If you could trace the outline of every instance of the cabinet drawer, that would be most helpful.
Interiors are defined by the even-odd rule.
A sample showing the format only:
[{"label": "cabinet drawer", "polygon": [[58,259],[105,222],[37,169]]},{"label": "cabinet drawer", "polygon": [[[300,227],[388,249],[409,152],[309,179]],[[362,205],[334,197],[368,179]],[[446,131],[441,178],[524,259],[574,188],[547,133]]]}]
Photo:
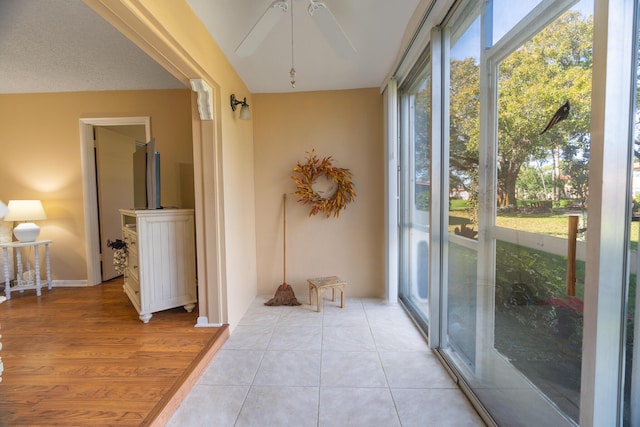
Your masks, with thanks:
[{"label": "cabinet drawer", "polygon": [[130,276],[127,276],[126,281],[127,286],[133,291],[137,294],[139,295],[140,289],[140,284],[138,279]]},{"label": "cabinet drawer", "polygon": [[123,231],[123,236],[125,243],[126,243],[129,250],[133,250],[137,251],[137,234],[126,228],[124,228]]},{"label": "cabinet drawer", "polygon": [[130,297],[137,307],[139,309],[141,301],[140,288],[140,283],[137,277],[132,277],[129,273],[129,269],[128,273],[125,277],[125,286],[126,292]]},{"label": "cabinet drawer", "polygon": [[127,276],[131,277],[137,281],[139,281],[139,266],[137,252],[130,250],[128,254]]}]

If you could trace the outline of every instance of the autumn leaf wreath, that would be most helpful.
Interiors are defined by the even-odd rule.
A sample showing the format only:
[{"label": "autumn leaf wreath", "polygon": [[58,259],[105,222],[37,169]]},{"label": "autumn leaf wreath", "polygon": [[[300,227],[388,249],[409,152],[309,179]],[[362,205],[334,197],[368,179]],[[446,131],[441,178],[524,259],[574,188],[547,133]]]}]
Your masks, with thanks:
[{"label": "autumn leaf wreath", "polygon": [[[330,216],[338,217],[341,210],[345,209],[348,203],[352,202],[356,195],[355,189],[351,180],[354,175],[347,169],[333,166],[333,159],[330,155],[320,160],[316,155],[314,149],[307,153],[306,162],[302,163],[299,162],[293,170],[294,174],[290,177],[296,183],[297,189],[294,193],[298,197],[298,201],[311,206],[308,216],[312,216],[322,211],[328,219]],[[335,183],[336,189],[334,193],[327,197],[323,197],[314,190],[313,185],[319,177],[323,177]]]}]

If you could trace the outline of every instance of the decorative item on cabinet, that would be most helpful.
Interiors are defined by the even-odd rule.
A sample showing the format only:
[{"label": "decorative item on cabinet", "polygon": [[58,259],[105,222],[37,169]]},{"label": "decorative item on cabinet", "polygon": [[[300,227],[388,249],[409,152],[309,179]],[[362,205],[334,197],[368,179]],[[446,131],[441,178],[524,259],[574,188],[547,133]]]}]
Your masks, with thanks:
[{"label": "decorative item on cabinet", "polygon": [[127,253],[128,255],[127,247],[126,243],[120,239],[117,239],[114,241],[107,240],[107,246],[114,250],[113,257],[113,265],[116,272],[120,274],[124,274],[127,266],[128,260]]}]

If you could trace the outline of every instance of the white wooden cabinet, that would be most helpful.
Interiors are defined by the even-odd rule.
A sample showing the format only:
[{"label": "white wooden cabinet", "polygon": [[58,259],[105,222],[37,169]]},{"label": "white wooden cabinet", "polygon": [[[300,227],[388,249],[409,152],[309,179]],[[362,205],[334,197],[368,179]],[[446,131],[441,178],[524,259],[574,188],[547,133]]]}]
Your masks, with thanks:
[{"label": "white wooden cabinet", "polygon": [[195,306],[196,299],[194,211],[189,209],[127,210],[120,209],[123,239],[127,245],[127,265],[124,275],[124,290],[139,314],[140,320],[146,323],[151,319],[152,313],[181,306],[190,312]]}]

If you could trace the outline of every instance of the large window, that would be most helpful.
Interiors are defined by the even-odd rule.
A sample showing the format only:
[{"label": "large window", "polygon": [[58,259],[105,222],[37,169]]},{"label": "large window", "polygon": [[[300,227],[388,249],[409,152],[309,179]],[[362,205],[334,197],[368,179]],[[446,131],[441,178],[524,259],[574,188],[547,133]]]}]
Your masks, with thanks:
[{"label": "large window", "polygon": [[472,9],[458,15],[460,22],[453,22],[448,32],[450,43],[449,62],[444,66],[449,70],[448,119],[448,167],[443,170],[443,193],[448,201],[448,215],[445,252],[443,271],[443,296],[446,302],[446,310],[442,313],[444,329],[442,345],[456,355],[456,360],[472,371],[476,369],[478,345],[477,341],[478,287],[478,251],[477,244],[478,222],[478,183],[480,131],[480,41],[481,21],[478,9]]},{"label": "large window", "polygon": [[417,72],[408,78],[400,88],[402,93],[401,108],[401,119],[404,124],[403,130],[400,169],[401,194],[400,233],[401,243],[400,298],[413,313],[414,317],[426,326],[428,322],[429,280],[429,273],[430,205],[432,195],[431,186],[431,82],[429,54],[427,49],[416,68]]},{"label": "large window", "polygon": [[432,342],[468,389],[499,425],[539,425],[570,426],[580,422],[581,409],[585,290],[587,280],[586,245],[589,234],[589,180],[591,157],[591,119],[593,44],[593,0],[571,1],[528,0],[518,1],[497,0],[485,2],[457,1],[431,38],[429,61],[419,60],[400,88],[401,145],[400,192],[400,298],[426,322],[438,324],[438,334]]},{"label": "large window", "polygon": [[640,271],[640,55],[640,1],[553,0],[450,0],[428,12],[411,48],[397,71],[400,143],[397,194],[393,191],[390,206],[398,199],[399,267],[400,297],[428,334],[431,347],[438,352],[489,424],[531,426],[640,426],[640,337],[637,284]]},{"label": "large window", "polygon": [[499,61],[497,68],[497,181],[495,198],[498,208],[496,216],[495,311],[495,349],[566,414],[577,423],[579,417],[585,271],[584,250],[587,227],[587,206],[590,141],[590,114],[593,23],[585,2],[557,18]]},{"label": "large window", "polygon": [[[448,70],[449,82],[449,222],[443,283],[447,297],[447,312],[442,314],[448,338],[441,347],[499,424],[509,425],[517,410],[524,425],[568,425],[579,420],[584,274],[584,245],[589,151],[592,45],[591,3],[586,0],[561,14],[556,10],[542,11],[538,1],[513,3],[495,2],[492,9],[470,12],[464,8],[448,22],[448,39],[450,43]],[[510,16],[514,19],[481,19],[490,10],[495,17]],[[501,38],[495,44],[482,34],[493,34]],[[483,28],[494,21],[494,28]]]}]

